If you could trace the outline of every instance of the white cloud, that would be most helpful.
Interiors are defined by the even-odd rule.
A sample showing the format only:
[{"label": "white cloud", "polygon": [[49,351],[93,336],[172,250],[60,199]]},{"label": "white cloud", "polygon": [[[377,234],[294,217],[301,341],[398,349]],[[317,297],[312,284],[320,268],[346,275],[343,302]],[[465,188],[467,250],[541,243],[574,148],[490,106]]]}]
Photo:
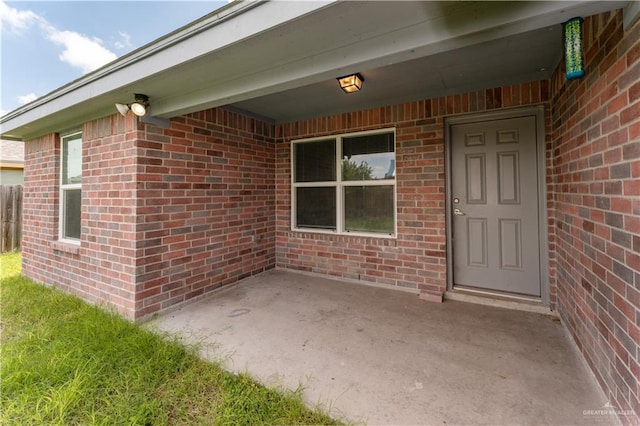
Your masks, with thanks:
[{"label": "white cloud", "polygon": [[17,97],[18,100],[21,105],[24,104],[31,102],[37,99],[38,97],[35,93],[31,92],[31,93]]},{"label": "white cloud", "polygon": [[46,34],[46,38],[56,44],[62,46],[64,50],[59,56],[60,60],[72,66],[80,69],[85,73],[92,71],[116,59],[117,55],[102,46],[102,41],[97,38],[90,38],[73,31],[61,31],[50,25],[45,25],[43,28]]},{"label": "white cloud", "polygon": [[120,41],[116,41],[114,44],[115,48],[120,50],[125,49],[129,49],[133,47],[132,43],[131,42],[131,36],[127,33],[120,31],[119,30],[119,35],[121,39]]},{"label": "white cloud", "polygon": [[22,11],[10,7],[0,0],[0,27],[3,31],[6,28],[12,32],[17,33],[21,33],[25,31],[34,23],[42,19],[36,14],[30,10]]},{"label": "white cloud", "polygon": [[0,21],[3,26],[7,25],[11,30],[18,33],[27,30],[32,24],[37,22],[46,39],[63,48],[62,53],[58,56],[61,61],[81,70],[85,73],[92,71],[116,59],[117,55],[103,46],[102,41],[98,38],[86,36],[73,31],[59,30],[45,19],[30,10],[22,11],[10,7],[0,0]]}]

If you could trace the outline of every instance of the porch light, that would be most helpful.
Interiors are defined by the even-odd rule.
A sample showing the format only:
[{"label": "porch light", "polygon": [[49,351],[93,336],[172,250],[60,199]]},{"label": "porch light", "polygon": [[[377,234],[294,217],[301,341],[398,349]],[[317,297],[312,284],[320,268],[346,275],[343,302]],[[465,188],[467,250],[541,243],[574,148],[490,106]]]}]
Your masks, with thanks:
[{"label": "porch light", "polygon": [[149,96],[142,94],[134,94],[135,102],[130,104],[115,104],[116,108],[121,115],[125,116],[130,109],[136,116],[143,117],[146,113],[146,109],[149,105]]},{"label": "porch light", "polygon": [[361,90],[364,79],[360,73],[354,74],[337,78],[339,82],[341,89],[346,93],[352,93]]},{"label": "porch light", "polygon": [[582,27],[583,19],[580,17],[576,17],[567,21],[563,24],[564,48],[566,71],[566,77],[568,80],[580,78],[585,75],[584,64],[584,57],[582,41]]}]

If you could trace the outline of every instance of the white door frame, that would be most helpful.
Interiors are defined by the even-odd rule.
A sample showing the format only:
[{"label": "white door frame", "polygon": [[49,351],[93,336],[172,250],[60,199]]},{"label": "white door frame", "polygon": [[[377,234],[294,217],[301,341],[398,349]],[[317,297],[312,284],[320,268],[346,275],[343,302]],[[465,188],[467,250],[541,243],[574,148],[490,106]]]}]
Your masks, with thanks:
[{"label": "white door frame", "polygon": [[452,175],[451,156],[452,143],[451,134],[451,126],[455,125],[481,121],[489,121],[529,116],[536,116],[536,133],[538,172],[538,190],[540,266],[541,294],[540,300],[545,307],[550,305],[548,224],[546,180],[546,158],[545,154],[546,146],[545,105],[539,105],[493,111],[467,114],[445,117],[445,218],[447,254],[446,258],[447,266],[447,291],[453,290],[453,258],[452,235],[452,215],[451,182]]}]

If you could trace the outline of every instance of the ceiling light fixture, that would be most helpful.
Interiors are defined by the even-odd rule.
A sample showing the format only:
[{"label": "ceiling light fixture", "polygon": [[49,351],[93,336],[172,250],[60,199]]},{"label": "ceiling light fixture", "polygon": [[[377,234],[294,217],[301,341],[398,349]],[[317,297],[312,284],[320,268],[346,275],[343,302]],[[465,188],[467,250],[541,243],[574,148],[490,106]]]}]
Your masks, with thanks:
[{"label": "ceiling light fixture", "polygon": [[352,93],[361,90],[364,79],[360,73],[353,74],[337,78],[341,88],[345,93]]},{"label": "ceiling light fixture", "polygon": [[149,106],[149,96],[142,94],[134,94],[135,102],[130,104],[115,104],[116,108],[121,115],[125,116],[128,112],[130,110],[137,116],[141,117],[145,115],[147,111],[147,107]]}]

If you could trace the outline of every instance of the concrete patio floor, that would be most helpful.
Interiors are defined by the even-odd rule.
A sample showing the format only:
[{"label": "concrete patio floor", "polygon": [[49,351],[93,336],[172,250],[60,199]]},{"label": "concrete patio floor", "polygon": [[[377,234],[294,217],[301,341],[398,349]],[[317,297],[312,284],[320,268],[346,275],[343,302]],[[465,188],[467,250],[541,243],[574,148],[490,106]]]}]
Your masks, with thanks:
[{"label": "concrete patio floor", "polygon": [[422,301],[414,294],[276,270],[244,280],[230,288],[152,320],[151,325],[167,331],[178,332],[188,341],[204,343],[202,356],[222,362],[230,370],[247,372],[265,384],[293,389],[303,385],[305,400],[312,406],[318,405],[337,417],[351,422],[373,424],[448,424],[553,424],[619,424],[615,416],[593,413],[607,402],[558,320],[551,316],[454,301],[437,304]]}]

